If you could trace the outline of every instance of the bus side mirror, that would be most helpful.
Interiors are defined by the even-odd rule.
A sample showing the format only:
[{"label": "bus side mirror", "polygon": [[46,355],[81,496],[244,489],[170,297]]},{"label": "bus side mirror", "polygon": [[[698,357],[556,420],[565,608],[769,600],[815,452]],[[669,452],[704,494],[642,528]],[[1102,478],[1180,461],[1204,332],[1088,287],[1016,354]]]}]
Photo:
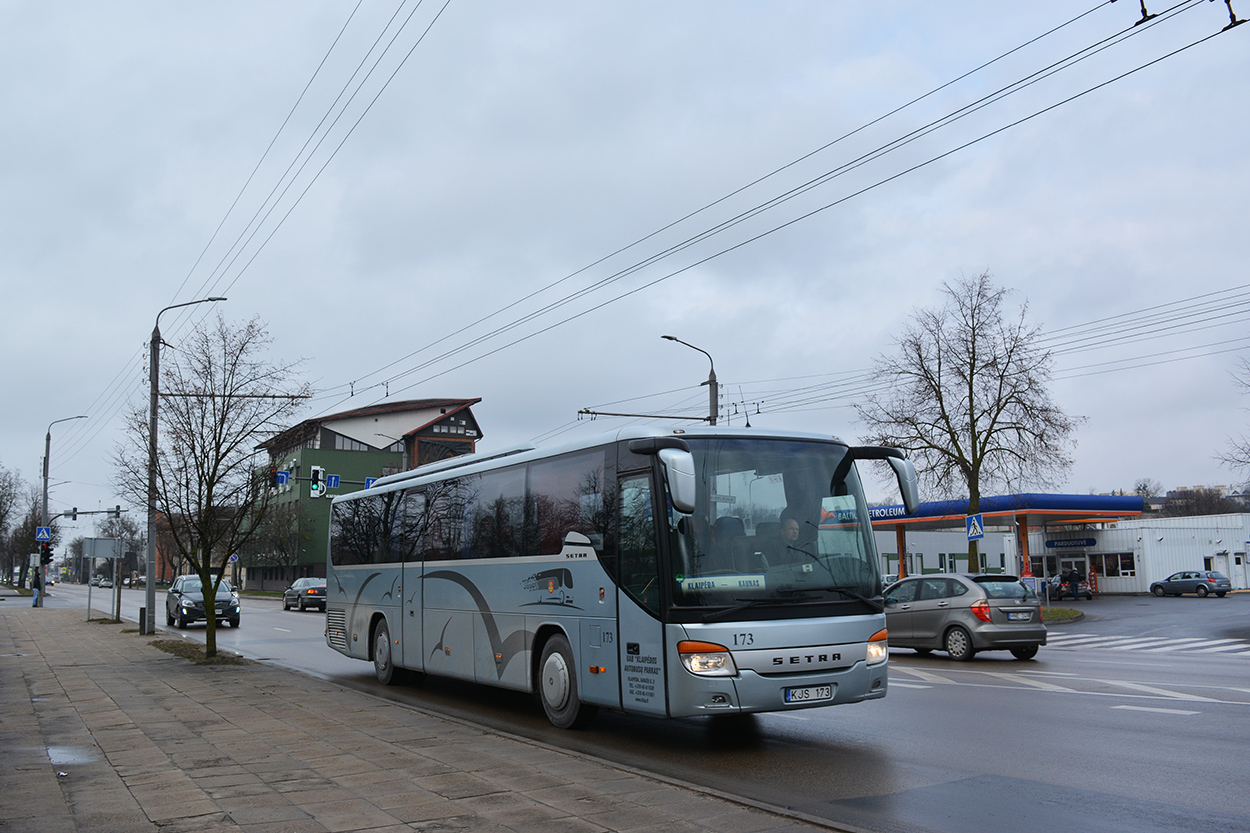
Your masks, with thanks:
[{"label": "bus side mirror", "polygon": [[897,479],[905,508],[908,514],[914,514],[919,506],[918,486],[917,477],[914,466],[911,460],[897,457],[885,457],[886,461],[894,471]]},{"label": "bus side mirror", "polygon": [[690,514],[694,512],[696,504],[696,487],[695,466],[692,454],[688,451],[675,448],[662,448],[657,453],[663,465],[665,476],[674,508],[683,513]]}]

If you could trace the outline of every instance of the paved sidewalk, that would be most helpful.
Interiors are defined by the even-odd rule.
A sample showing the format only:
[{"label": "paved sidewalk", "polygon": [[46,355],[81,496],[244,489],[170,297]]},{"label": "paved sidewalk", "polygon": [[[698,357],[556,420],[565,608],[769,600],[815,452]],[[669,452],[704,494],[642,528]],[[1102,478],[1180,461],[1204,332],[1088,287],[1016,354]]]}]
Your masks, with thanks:
[{"label": "paved sidewalk", "polygon": [[828,830],[576,754],[458,722],[264,664],[200,666],[153,648],[132,624],[86,623],[83,612],[33,607],[15,595],[0,600],[0,833],[245,830],[272,833],[315,831],[644,831],[734,832]]}]

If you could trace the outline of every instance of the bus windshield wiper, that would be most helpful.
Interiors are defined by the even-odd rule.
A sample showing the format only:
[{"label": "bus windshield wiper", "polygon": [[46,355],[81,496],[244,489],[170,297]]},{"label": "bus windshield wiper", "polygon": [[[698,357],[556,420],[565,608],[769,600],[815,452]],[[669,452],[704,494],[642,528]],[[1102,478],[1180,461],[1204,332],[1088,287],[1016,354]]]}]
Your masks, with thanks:
[{"label": "bus windshield wiper", "polygon": [[863,595],[856,591],[853,586],[835,586],[828,589],[840,593],[845,597],[857,600],[865,604],[877,612],[884,612],[884,604],[881,602]]}]

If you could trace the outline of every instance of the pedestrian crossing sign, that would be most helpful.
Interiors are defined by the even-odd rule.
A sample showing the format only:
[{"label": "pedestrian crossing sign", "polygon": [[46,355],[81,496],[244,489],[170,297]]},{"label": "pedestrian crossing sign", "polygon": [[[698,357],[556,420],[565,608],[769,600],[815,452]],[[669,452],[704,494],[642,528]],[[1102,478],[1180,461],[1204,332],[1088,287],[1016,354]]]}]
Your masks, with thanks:
[{"label": "pedestrian crossing sign", "polygon": [[983,516],[979,514],[966,516],[967,536],[967,540],[981,540],[984,536]]}]

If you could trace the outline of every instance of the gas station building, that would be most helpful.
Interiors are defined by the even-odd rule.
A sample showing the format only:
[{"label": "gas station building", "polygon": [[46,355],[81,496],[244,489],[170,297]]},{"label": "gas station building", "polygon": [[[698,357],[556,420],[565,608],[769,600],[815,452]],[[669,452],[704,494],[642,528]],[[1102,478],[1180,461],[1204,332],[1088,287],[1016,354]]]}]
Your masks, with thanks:
[{"label": "gas station building", "polygon": [[1047,577],[1076,567],[1100,593],[1126,594],[1147,593],[1151,583],[1182,570],[1215,570],[1229,576],[1235,589],[1247,589],[1247,552],[1250,548],[1250,513],[1184,517],[1144,516],[1141,496],[1020,494],[982,498],[979,505],[984,537],[978,542],[980,565],[968,564],[967,499],[922,503],[915,514],[907,515],[902,505],[875,507],[870,511],[884,575],[955,572],[985,572]]}]

